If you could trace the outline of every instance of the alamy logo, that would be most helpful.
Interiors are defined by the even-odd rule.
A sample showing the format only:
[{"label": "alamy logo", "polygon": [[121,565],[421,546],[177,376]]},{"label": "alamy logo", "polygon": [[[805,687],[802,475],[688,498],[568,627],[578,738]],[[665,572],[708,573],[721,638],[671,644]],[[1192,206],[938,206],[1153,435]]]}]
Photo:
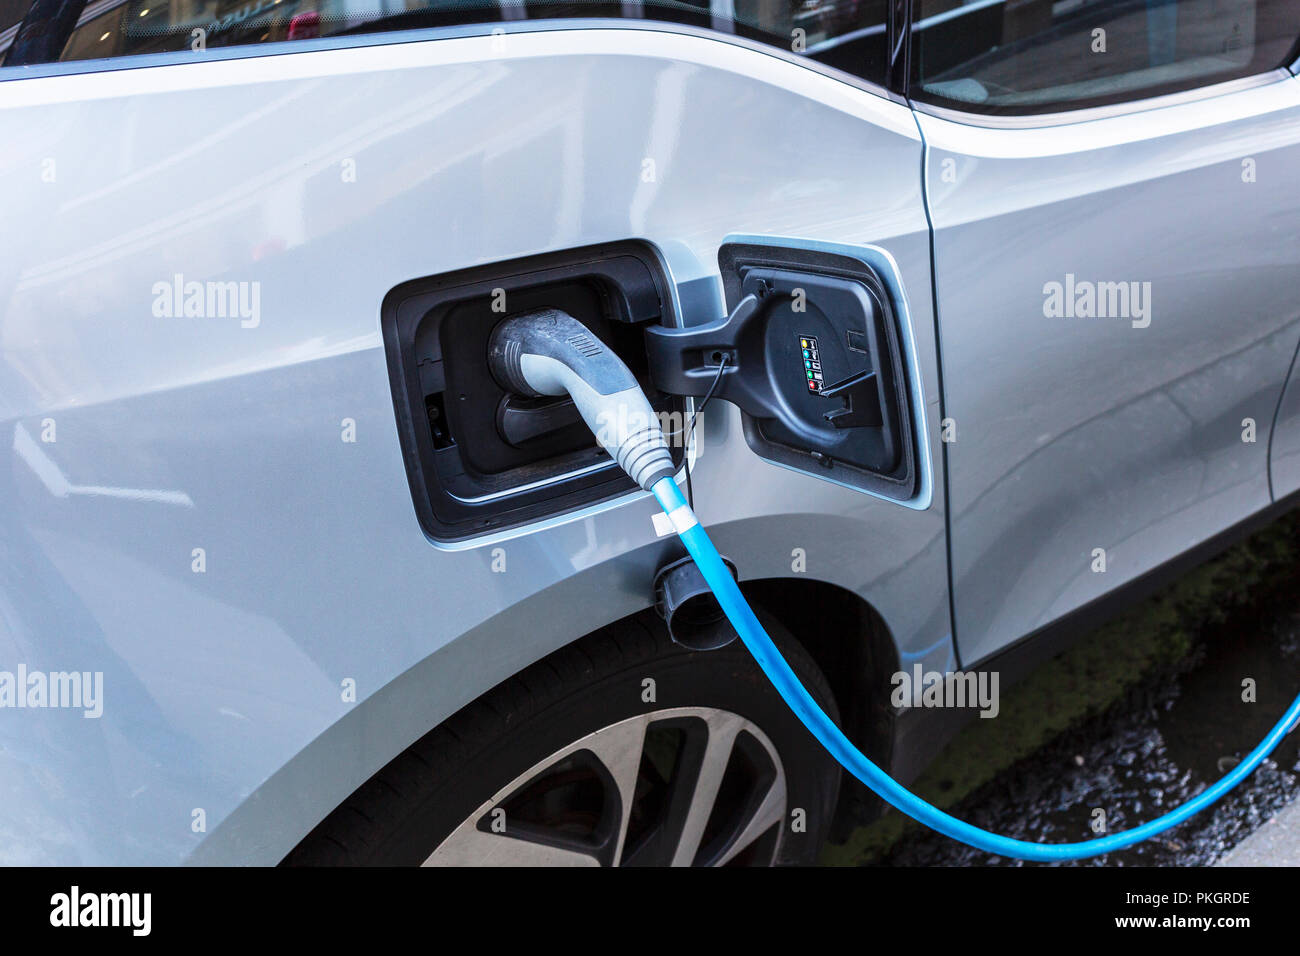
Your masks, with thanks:
[{"label": "alamy logo", "polygon": [[0,708],[33,709],[82,709],[84,718],[97,719],[103,715],[103,672],[53,672],[29,671],[25,664],[19,664],[16,672],[0,670]]},{"label": "alamy logo", "polygon": [[50,925],[56,927],[131,927],[133,936],[148,936],[151,931],[151,893],[82,893],[77,885],[73,885],[68,893],[56,893],[51,898]]},{"label": "alamy logo", "polygon": [[[629,436],[648,429],[661,431],[669,448],[686,447],[690,440],[689,417],[680,411],[655,411],[648,417],[636,408],[631,408],[625,403],[619,403],[615,411],[603,410],[597,414],[595,435],[598,443],[606,447],[610,445],[619,446]],[[697,423],[696,438],[696,458],[703,455],[702,443],[699,439]]]},{"label": "alamy logo", "polygon": [[892,677],[893,690],[890,699],[893,707],[952,708],[980,707],[980,718],[995,718],[999,712],[999,673],[995,671],[987,672],[951,672],[923,671],[922,664],[916,663],[911,673],[899,670]]},{"label": "alamy logo", "polygon": [[1133,328],[1147,328],[1151,323],[1152,285],[1151,281],[1104,281],[1076,280],[1074,273],[1068,273],[1064,282],[1050,281],[1043,285],[1043,315],[1049,318],[1112,318],[1129,319]]},{"label": "alamy logo", "polygon": [[162,281],[154,283],[151,290],[153,295],[152,315],[162,318],[240,318],[241,328],[256,328],[260,323],[260,281],[185,281],[183,274],[176,273],[170,282]]}]

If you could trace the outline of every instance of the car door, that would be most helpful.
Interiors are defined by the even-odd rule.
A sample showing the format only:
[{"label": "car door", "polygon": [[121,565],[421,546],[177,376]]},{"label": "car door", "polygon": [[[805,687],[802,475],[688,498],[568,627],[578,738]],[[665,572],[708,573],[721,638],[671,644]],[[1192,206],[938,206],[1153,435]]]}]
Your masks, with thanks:
[{"label": "car door", "polygon": [[1300,84],[1287,71],[1300,30],[1300,4],[1278,0],[1230,2],[954,4],[921,0],[914,7],[911,87],[926,145],[925,181],[934,233],[937,309],[943,366],[956,630],[962,661],[969,664],[1095,600],[1263,508],[1270,502],[1267,450],[1278,400],[1300,333]]},{"label": "car door", "polygon": [[[914,484],[882,497],[837,479],[832,460],[754,454],[739,411],[712,411],[694,455],[696,508],[749,579],[803,574],[871,600],[909,661],[933,670],[951,664],[942,488],[932,494],[939,402],[919,133],[910,110],[878,86],[888,68],[884,3],[790,9],[764,4],[602,6],[615,20],[550,23],[566,6],[136,0],[83,4],[38,2],[0,35],[7,56],[0,74],[0,201],[10,228],[0,233],[0,395],[5,659],[103,674],[107,702],[100,717],[0,728],[1,828],[14,855],[31,862],[273,862],[379,767],[469,701],[559,646],[649,605],[649,582],[667,550],[646,495],[597,488],[600,471],[539,471],[544,481],[456,495],[422,524],[419,454],[396,407],[383,312],[397,289],[436,289],[469,270],[562,268],[581,249],[636,249],[623,265],[662,273],[660,312],[684,326],[725,315],[723,245],[783,251],[784,279],[812,256],[839,256],[881,273],[897,320],[916,444]],[[575,482],[553,509],[492,512],[502,494],[534,495],[548,482]],[[421,355],[412,380],[455,404],[434,356]]]}]

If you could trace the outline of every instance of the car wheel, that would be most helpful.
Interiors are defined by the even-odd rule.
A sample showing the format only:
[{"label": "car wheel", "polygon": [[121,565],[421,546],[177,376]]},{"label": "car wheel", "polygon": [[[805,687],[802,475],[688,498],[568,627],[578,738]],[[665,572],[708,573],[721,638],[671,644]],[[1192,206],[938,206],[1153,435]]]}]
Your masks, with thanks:
[{"label": "car wheel", "polygon": [[[779,698],[738,640],[720,651],[692,652],[671,643],[657,618],[639,617],[613,625],[545,658],[468,706],[394,760],[317,827],[284,861],[291,865],[746,865],[807,864],[815,862],[833,813],[840,769]],[[836,711],[824,677],[800,645],[766,615],[763,622],[813,695],[834,718]]]}]

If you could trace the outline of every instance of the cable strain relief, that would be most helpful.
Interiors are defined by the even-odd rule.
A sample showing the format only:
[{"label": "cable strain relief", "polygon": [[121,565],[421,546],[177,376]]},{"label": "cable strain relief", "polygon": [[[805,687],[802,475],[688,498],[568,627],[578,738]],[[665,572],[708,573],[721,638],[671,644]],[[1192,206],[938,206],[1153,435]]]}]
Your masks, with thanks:
[{"label": "cable strain relief", "polygon": [[671,453],[660,429],[648,427],[625,438],[616,457],[619,464],[639,486],[648,491],[656,480],[676,472]]},{"label": "cable strain relief", "polygon": [[647,491],[651,491],[654,485],[663,478],[673,478],[677,472],[670,459],[669,462],[659,467],[648,472],[643,479],[639,483],[642,488]]}]

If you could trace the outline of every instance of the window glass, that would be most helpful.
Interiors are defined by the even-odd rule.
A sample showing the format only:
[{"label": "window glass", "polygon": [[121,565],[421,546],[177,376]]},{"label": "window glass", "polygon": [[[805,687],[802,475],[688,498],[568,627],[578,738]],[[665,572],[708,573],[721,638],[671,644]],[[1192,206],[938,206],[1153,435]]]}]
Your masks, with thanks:
[{"label": "window glass", "polygon": [[30,4],[30,0],[0,0],[0,35],[14,27],[21,20]]},{"label": "window glass", "polygon": [[1067,110],[1148,97],[1261,73],[1290,63],[1300,32],[1300,0],[969,0],[914,0],[910,92],[915,99],[953,108],[988,113],[1021,114]]},{"label": "window glass", "polygon": [[[883,83],[886,65],[886,0],[717,0],[697,2],[674,0],[541,0],[534,2],[483,0],[89,0],[22,0],[22,6],[33,8],[22,28],[0,38],[0,52],[8,65],[116,57],[450,25],[567,18],[625,18],[675,22],[739,35],[818,60],[877,83]],[[14,0],[0,0],[0,13],[17,5]]]}]

